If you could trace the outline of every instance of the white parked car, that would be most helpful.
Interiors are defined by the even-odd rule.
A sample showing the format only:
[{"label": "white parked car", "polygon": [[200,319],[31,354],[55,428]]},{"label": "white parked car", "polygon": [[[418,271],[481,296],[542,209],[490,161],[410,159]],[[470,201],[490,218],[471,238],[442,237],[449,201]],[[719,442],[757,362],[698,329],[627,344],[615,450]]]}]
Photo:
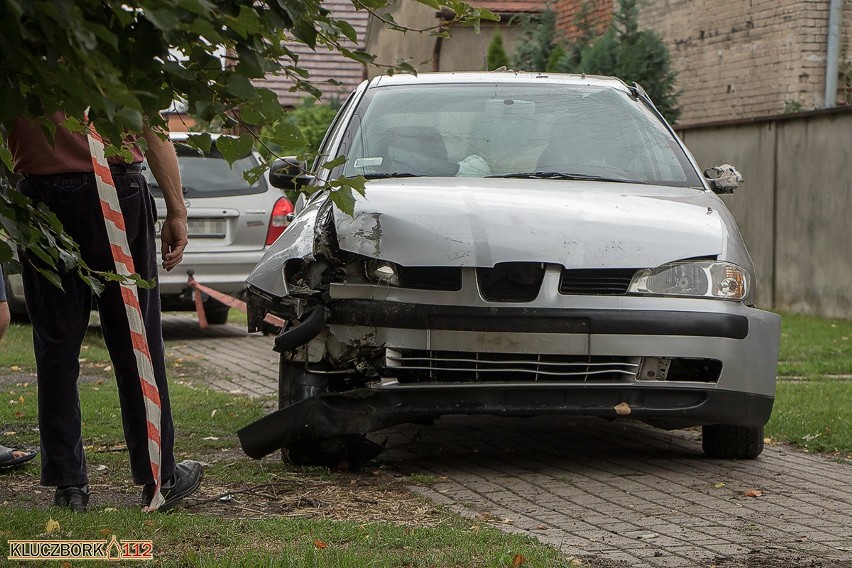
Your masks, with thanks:
[{"label": "white parked car", "polygon": [[[706,455],[724,458],[754,458],[763,450],[763,429],[773,407],[780,328],[780,316],[754,308],[755,271],[734,220],[715,192],[730,192],[741,178],[730,165],[717,169],[718,178],[709,180],[640,87],[603,77],[495,72],[381,77],[361,85],[344,104],[328,133],[313,171],[317,187],[340,175],[367,177],[366,196],[357,196],[353,217],[333,207],[327,190],[315,193],[249,277],[249,329],[260,329],[262,316],[270,312],[290,320],[275,342],[282,355],[280,409],[239,431],[244,450],[255,458],[284,446],[296,461],[334,461],[363,442],[363,434],[398,423],[422,421],[449,414],[574,415],[637,419],[666,429],[702,425]],[[324,170],[324,162],[345,155],[345,163]]]},{"label": "white parked car", "polygon": [[[197,281],[218,291],[231,295],[241,294],[246,288],[245,279],[268,248],[287,227],[293,206],[281,190],[270,185],[265,175],[251,186],[243,177],[243,172],[258,165],[258,157],[254,155],[238,160],[230,167],[215,147],[215,139],[210,155],[200,155],[195,149],[180,144],[189,134],[172,132],[171,137],[176,146],[188,219],[188,243],[182,263],[170,272],[160,269],[158,276],[161,301],[164,310],[193,310],[192,291],[187,286],[187,272],[192,270]],[[221,324],[227,322],[228,306],[211,299],[205,299],[205,313],[209,324]],[[156,202],[159,215],[158,228],[165,217],[165,205],[151,171],[147,168],[144,172]]]},{"label": "white parked car", "polygon": [[[245,279],[269,247],[288,225],[293,206],[281,190],[270,185],[266,175],[251,185],[243,178],[243,172],[259,164],[258,157],[254,155],[238,160],[231,167],[216,149],[214,144],[209,155],[201,155],[194,149],[180,143],[187,139],[188,133],[172,133],[171,138],[176,145],[188,218],[188,243],[182,263],[169,273],[160,268],[158,277],[163,310],[194,310],[193,291],[187,286],[188,271],[193,271],[196,280],[218,291],[233,295],[242,294],[246,288]],[[26,316],[26,305],[20,274],[7,276],[10,311],[17,316]],[[209,324],[224,324],[227,320],[229,307],[206,297],[203,308]],[[156,203],[159,216],[157,227],[158,232],[167,209],[151,172],[146,168],[143,172]]]}]

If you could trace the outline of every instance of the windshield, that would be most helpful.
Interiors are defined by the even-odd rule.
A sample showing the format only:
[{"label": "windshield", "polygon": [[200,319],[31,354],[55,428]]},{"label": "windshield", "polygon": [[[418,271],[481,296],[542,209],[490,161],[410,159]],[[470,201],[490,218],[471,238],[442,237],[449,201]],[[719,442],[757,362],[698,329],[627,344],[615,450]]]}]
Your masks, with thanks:
[{"label": "windshield", "polygon": [[[214,146],[209,155],[200,155],[197,150],[181,144],[175,144],[183,189],[184,197],[219,197],[260,193],[267,190],[263,177],[251,186],[243,176],[244,172],[257,165],[257,161],[252,156],[236,160],[231,168]],[[149,167],[143,171],[153,194],[162,195]]]},{"label": "windshield", "polygon": [[451,84],[445,85],[392,86],[369,89],[348,128],[341,151],[348,156],[343,171],[346,176],[364,175],[369,178],[405,176],[538,177],[550,179],[599,179],[623,182],[648,183],[701,188],[701,182],[683,151],[661,121],[643,104],[626,93],[607,87],[554,84],[493,85],[481,84]]}]

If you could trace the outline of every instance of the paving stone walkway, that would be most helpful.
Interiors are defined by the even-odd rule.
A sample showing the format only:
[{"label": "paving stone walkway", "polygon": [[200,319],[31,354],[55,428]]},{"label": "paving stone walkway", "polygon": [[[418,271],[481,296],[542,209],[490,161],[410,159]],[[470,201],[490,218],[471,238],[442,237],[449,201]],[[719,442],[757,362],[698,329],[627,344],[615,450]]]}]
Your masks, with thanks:
[{"label": "paving stone walkway", "polygon": [[207,378],[208,384],[218,390],[234,394],[242,394],[253,397],[264,396],[277,396],[278,382],[278,354],[271,350],[273,338],[259,334],[248,334],[243,326],[232,325],[213,325],[203,330],[199,328],[196,318],[180,313],[164,313],[163,318],[163,330],[167,355],[197,362],[211,371]]},{"label": "paving stone walkway", "polygon": [[[388,439],[388,449],[378,460],[405,473],[419,473],[429,484],[412,490],[479,523],[490,522],[506,531],[531,535],[592,567],[797,567],[852,568],[852,466],[781,445],[769,445],[759,459],[751,461],[708,460],[702,457],[699,434],[694,431],[664,432],[639,424],[588,419],[545,418],[447,417],[430,426],[401,425],[372,435],[379,440]],[[210,370],[209,381],[213,388],[255,396],[277,393],[277,360],[269,337],[250,336],[236,326],[214,326],[202,332],[188,316],[168,316],[163,323],[169,351],[180,357],[192,357]]]}]

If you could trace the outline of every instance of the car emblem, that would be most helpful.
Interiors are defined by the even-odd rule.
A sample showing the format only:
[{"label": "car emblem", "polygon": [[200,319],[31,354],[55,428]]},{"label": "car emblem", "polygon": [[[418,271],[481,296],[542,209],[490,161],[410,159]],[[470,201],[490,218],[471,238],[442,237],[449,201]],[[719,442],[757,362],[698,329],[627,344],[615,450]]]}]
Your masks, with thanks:
[{"label": "car emblem", "polygon": [[185,200],[184,202],[184,206],[188,208],[189,208],[191,204],[190,203],[190,202]]}]

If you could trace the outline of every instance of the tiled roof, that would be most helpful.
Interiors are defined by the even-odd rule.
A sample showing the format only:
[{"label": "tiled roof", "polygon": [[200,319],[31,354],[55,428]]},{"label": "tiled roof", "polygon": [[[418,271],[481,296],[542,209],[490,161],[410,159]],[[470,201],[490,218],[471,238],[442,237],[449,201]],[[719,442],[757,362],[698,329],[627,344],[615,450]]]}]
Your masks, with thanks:
[{"label": "tiled roof", "polygon": [[472,0],[467,3],[475,7],[486,8],[495,13],[535,13],[543,11],[546,6],[546,2],[542,0]]},{"label": "tiled roof", "polygon": [[[322,101],[335,97],[344,98],[365,78],[364,66],[337,53],[318,46],[316,52],[301,43],[288,43],[287,47],[297,54],[299,67],[307,69],[310,74],[310,81],[323,91]],[[363,48],[369,13],[363,10],[356,10],[350,0],[326,0],[322,4],[331,11],[333,17],[347,21],[353,26],[359,40],[357,48]],[[284,77],[267,76],[264,80],[254,82],[259,86],[263,86],[276,92],[282,105],[290,106],[299,104],[309,94],[302,92],[293,93],[288,90],[293,86],[293,82]],[[338,87],[327,82],[330,78],[342,83]]]}]

